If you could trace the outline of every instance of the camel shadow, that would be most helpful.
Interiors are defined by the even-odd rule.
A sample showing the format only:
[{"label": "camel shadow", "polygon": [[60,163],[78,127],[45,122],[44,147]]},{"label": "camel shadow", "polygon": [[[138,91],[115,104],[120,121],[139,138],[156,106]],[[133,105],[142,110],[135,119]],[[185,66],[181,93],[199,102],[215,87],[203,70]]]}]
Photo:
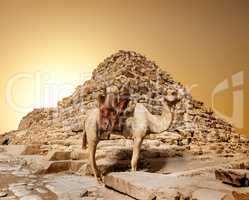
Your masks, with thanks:
[{"label": "camel shadow", "polygon": [[[167,164],[170,157],[178,157],[182,156],[177,151],[171,150],[170,152],[167,150],[162,150],[156,149],[150,148],[152,149],[141,149],[141,153],[140,158],[138,164],[138,170],[141,171],[153,173],[158,172],[164,168]],[[109,157],[110,161],[107,165],[106,162],[104,164],[100,162],[98,165],[103,174],[106,174],[110,172],[118,172],[131,171],[131,164],[130,164],[132,156],[132,149],[122,149],[114,153]],[[108,158],[108,154],[107,153],[106,158]]]}]

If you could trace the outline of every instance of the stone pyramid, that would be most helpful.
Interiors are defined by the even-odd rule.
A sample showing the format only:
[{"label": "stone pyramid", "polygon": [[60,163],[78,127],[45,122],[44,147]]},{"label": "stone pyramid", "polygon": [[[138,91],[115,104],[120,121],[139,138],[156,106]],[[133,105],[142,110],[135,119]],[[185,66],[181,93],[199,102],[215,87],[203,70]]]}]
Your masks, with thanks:
[{"label": "stone pyramid", "polygon": [[35,142],[48,143],[52,140],[52,136],[44,137],[44,135],[51,135],[51,131],[54,135],[58,134],[60,139],[64,140],[67,136],[62,137],[61,132],[73,135],[81,130],[82,124],[87,110],[97,105],[97,98],[99,94],[103,92],[105,88],[115,85],[120,93],[128,89],[132,103],[141,102],[154,114],[160,114],[162,109],[162,102],[167,101],[174,116],[173,122],[170,128],[170,131],[179,133],[183,135],[190,135],[206,142],[219,141],[228,141],[240,137],[234,132],[234,128],[228,123],[216,116],[211,109],[206,108],[203,103],[193,99],[191,95],[182,84],[174,80],[171,75],[158,66],[154,62],[149,60],[144,56],[133,51],[125,51],[121,50],[116,53],[108,57],[101,63],[97,67],[93,72],[91,79],[87,81],[82,85],[78,86],[73,94],[59,102],[57,108],[48,108],[36,109],[27,115],[21,120],[18,131],[26,131],[24,136],[15,143]]}]

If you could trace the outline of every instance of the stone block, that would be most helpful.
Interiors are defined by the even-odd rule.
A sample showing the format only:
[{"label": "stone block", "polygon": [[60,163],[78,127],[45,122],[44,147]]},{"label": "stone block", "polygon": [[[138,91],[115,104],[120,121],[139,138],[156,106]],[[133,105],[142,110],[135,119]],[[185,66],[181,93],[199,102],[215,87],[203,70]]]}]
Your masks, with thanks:
[{"label": "stone block", "polygon": [[241,187],[248,187],[249,185],[249,170],[241,169],[219,169],[215,171],[216,180],[217,179],[223,181],[225,183],[231,184],[234,185]]}]

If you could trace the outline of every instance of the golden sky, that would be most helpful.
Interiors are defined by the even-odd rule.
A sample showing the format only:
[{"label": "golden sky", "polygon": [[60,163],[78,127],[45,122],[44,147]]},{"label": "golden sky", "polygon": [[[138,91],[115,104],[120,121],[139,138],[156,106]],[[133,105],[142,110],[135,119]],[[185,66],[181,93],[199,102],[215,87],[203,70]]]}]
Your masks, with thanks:
[{"label": "golden sky", "polygon": [[[143,54],[173,75],[175,79],[183,83],[188,87],[195,98],[204,102],[208,106],[212,106],[212,93],[216,92],[214,100],[214,107],[223,117],[230,117],[234,116],[232,121],[240,127],[239,131],[249,135],[248,115],[249,105],[248,83],[249,67],[249,1],[244,0],[144,0],[10,0],[0,0],[0,65],[1,69],[0,78],[0,132],[16,129],[21,118],[34,107],[44,106],[53,106],[57,100],[72,93],[76,85],[82,84],[92,70],[106,57],[120,49],[129,50],[134,50]],[[225,80],[229,85],[220,85],[223,91],[214,89]]]}]

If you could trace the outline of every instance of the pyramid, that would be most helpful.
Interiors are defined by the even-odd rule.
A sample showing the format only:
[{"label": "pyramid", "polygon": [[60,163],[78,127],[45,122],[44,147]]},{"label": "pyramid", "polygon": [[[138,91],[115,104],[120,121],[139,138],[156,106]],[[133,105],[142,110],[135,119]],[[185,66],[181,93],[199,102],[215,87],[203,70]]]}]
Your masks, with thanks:
[{"label": "pyramid", "polygon": [[21,121],[17,131],[26,131],[21,138],[14,141],[17,143],[50,143],[52,139],[56,134],[62,140],[78,132],[82,131],[82,123],[85,117],[87,110],[97,106],[97,98],[106,88],[114,86],[118,89],[118,93],[122,93],[128,89],[132,105],[139,102],[144,104],[151,113],[156,114],[161,114],[162,110],[162,103],[166,101],[170,106],[171,111],[173,114],[173,121],[169,131],[177,132],[183,135],[189,135],[194,136],[198,139],[207,142],[218,141],[229,141],[239,138],[232,125],[219,118],[215,114],[210,108],[206,108],[202,102],[195,100],[182,84],[174,80],[171,75],[158,66],[155,62],[149,60],[144,56],[133,51],[127,51],[121,50],[116,53],[108,57],[93,70],[91,79],[87,81],[82,85],[78,86],[73,94],[58,102],[57,108],[48,108],[36,109],[24,117]]}]

